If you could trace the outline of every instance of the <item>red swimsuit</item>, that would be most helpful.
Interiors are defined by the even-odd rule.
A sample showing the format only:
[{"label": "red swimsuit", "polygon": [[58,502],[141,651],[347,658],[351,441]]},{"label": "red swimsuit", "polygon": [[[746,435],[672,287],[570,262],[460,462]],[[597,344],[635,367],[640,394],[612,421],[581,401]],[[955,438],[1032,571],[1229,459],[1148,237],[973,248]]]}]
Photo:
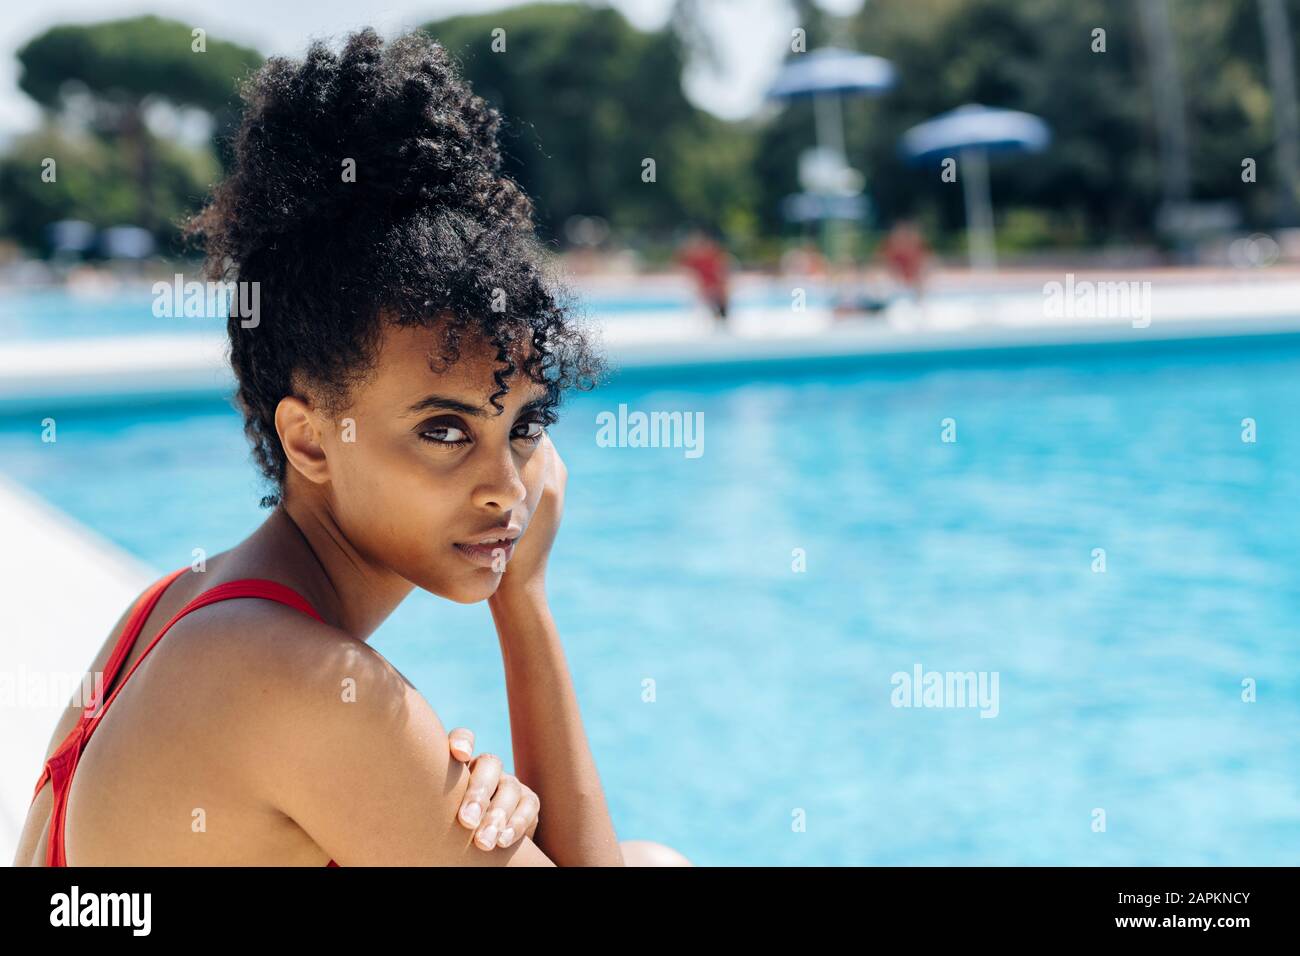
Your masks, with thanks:
[{"label": "red swimsuit", "polygon": [[[139,665],[172,625],[191,611],[222,600],[237,598],[262,598],[286,604],[321,621],[320,615],[295,590],[274,581],[250,578],[228,582],[211,588],[192,600],[167,622],[97,712],[98,699],[92,700],[76,725],[47,761],[32,798],[33,802],[48,779],[53,784],[53,806],[50,821],[46,866],[66,866],[64,831],[67,804],[73,774],[86,745],[109,707]],[[190,568],[186,565],[152,585],[139,599],[130,616],[104,671],[102,687],[110,687],[127,658],[144,624],[168,586]],[[331,859],[326,866],[339,866]]]}]

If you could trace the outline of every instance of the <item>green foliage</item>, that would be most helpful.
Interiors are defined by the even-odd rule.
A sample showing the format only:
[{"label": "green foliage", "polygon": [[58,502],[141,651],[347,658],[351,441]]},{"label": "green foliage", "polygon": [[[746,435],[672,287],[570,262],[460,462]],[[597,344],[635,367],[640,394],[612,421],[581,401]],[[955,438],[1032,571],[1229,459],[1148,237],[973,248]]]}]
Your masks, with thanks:
[{"label": "green foliage", "polygon": [[261,64],[262,58],[257,51],[206,36],[206,52],[193,52],[191,26],[151,15],[102,23],[55,26],[29,41],[16,53],[21,67],[19,87],[45,108],[58,109],[65,85],[72,81],[83,85],[95,96],[139,101],[149,96],[160,96],[179,106],[196,106],[213,112],[230,106],[236,95],[236,81]]},{"label": "green foliage", "polygon": [[[1095,244],[1119,235],[1147,239],[1167,174],[1160,165],[1149,55],[1136,5],[1127,0],[1037,0],[1028,4],[1001,0],[872,0],[850,21],[856,47],[893,60],[900,78],[896,88],[877,101],[850,100],[846,117],[852,163],[867,169],[876,205],[884,222],[905,215],[932,217],[947,230],[958,230],[964,221],[959,185],[940,183],[937,170],[909,168],[898,155],[897,144],[907,127],[967,102],[1023,110],[1042,116],[1053,130],[1050,151],[1039,156],[996,160],[991,171],[995,204],[1040,209],[1053,220],[1052,234],[1071,234]],[[1233,199],[1260,226],[1268,222],[1270,185],[1242,184],[1239,167],[1243,157],[1271,158],[1272,115],[1256,0],[1179,0],[1172,19],[1185,98],[1192,163],[1193,199]],[[1105,29],[1106,52],[1092,52],[1092,30]],[[1294,171],[1272,171],[1272,180],[1295,175]],[[1300,33],[1300,10],[1293,10],[1293,27]]]},{"label": "green foliage", "polygon": [[[18,51],[21,88],[52,115],[62,112],[73,89],[89,96],[93,109],[89,130],[75,139],[48,130],[19,143],[4,161],[0,176],[5,185],[0,213],[9,232],[31,248],[41,245],[44,225],[61,218],[83,219],[99,225],[131,223],[148,227],[165,249],[177,238],[177,220],[196,208],[216,169],[211,153],[199,155],[155,139],[143,120],[146,103],[162,99],[178,107],[198,107],[211,113],[217,130],[229,129],[235,115],[237,82],[263,61],[258,52],[205,35],[199,51],[189,25],[149,15],[97,24],[55,26],[32,39]],[[41,182],[39,162],[45,155],[57,160],[58,180],[54,183]]]},{"label": "green foliage", "polygon": [[[507,121],[502,139],[508,172],[535,198],[542,229],[557,235],[570,215],[592,215],[605,217],[616,231],[665,231],[687,219],[716,224],[757,200],[749,162],[751,138],[689,104],[681,89],[684,51],[674,31],[638,32],[616,10],[577,4],[536,4],[480,15],[452,17],[423,27],[457,56],[475,91],[503,112]],[[655,160],[655,182],[642,181],[643,160]],[[493,52],[493,30],[504,29],[505,52]]]},{"label": "green foliage", "polygon": [[[45,226],[60,219],[83,219],[99,227],[136,222],[139,199],[136,172],[126,153],[97,136],[86,134],[71,136],[49,127],[18,141],[0,163],[0,233],[11,236],[34,252],[45,247]],[[178,221],[196,206],[216,172],[216,162],[209,153],[189,151],[163,142],[154,144],[153,202],[161,224],[155,232],[163,250],[174,251]],[[55,181],[42,180],[42,163],[47,157],[55,160]]]},{"label": "green foliage", "polygon": [[[969,101],[1042,115],[1053,131],[1053,144],[1044,155],[995,159],[991,174],[1002,244],[1008,250],[1148,239],[1164,190],[1147,39],[1133,0],[871,0],[846,19],[826,14],[814,0],[788,0],[811,49],[830,43],[888,57],[898,70],[898,86],[881,97],[843,100],[849,163],[864,172],[879,226],[908,215],[921,222],[939,248],[959,248],[964,215],[960,185],[940,183],[937,169],[909,167],[898,154],[899,137],[910,126]],[[601,215],[619,237],[654,256],[668,256],[674,237],[688,222],[721,228],[737,254],[769,260],[780,238],[804,231],[781,220],[781,200],[798,189],[797,156],[815,141],[811,103],[801,101],[743,123],[724,122],[692,106],[681,89],[685,60],[710,55],[703,0],[675,0],[669,25],[651,33],[635,29],[614,9],[582,3],[540,3],[437,21],[424,27],[458,57],[475,90],[503,111],[506,168],[535,199],[542,231],[560,239],[564,222],[573,215]],[[53,114],[62,109],[68,89],[92,95],[100,139],[87,135],[70,144],[48,130],[17,144],[0,169],[3,227],[31,246],[49,220],[69,216],[101,223],[138,221],[168,240],[176,217],[194,206],[213,174],[212,156],[193,156],[156,142],[141,122],[144,104],[155,98],[210,111],[218,132],[232,128],[237,81],[263,61],[258,52],[208,37],[206,53],[194,53],[188,24],[146,16],[97,24],[55,26],[29,41],[18,53],[21,88]],[[1257,0],[1180,0],[1170,8],[1186,105],[1193,199],[1233,201],[1257,229],[1272,225],[1274,191],[1297,172],[1275,168],[1272,104]],[[58,188],[39,181],[39,160],[46,154],[60,159]],[[1248,156],[1258,161],[1259,183],[1241,182],[1241,161]],[[1300,7],[1289,1],[1296,47],[1300,50]],[[1106,30],[1106,52],[1090,49],[1096,28]],[[656,182],[642,182],[643,160],[655,160]],[[505,52],[491,48],[497,28],[505,30]]]}]

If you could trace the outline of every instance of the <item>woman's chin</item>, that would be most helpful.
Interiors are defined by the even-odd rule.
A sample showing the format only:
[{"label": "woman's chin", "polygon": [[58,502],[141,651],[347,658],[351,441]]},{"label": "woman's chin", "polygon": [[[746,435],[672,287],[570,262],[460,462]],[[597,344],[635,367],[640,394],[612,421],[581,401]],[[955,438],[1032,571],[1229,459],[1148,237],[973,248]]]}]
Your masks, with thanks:
[{"label": "woman's chin", "polygon": [[469,576],[461,576],[455,581],[442,580],[437,586],[422,586],[422,589],[440,597],[462,604],[472,604],[484,601],[491,597],[498,588],[503,575],[488,569],[482,569],[476,573],[472,571]]}]

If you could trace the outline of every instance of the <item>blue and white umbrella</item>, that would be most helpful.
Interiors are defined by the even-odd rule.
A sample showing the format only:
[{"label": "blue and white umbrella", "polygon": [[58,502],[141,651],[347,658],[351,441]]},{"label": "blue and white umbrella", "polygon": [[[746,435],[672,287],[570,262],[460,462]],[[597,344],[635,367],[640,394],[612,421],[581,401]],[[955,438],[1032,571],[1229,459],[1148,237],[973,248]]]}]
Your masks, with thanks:
[{"label": "blue and white umbrella", "polygon": [[813,100],[817,142],[819,148],[831,150],[844,161],[845,154],[842,111],[840,101],[841,96],[878,94],[892,87],[895,80],[895,70],[890,62],[880,57],[841,48],[827,47],[791,56],[786,60],[767,93],[767,99],[789,101],[808,98]]},{"label": "blue and white umbrella", "polygon": [[957,159],[957,175],[962,184],[967,220],[968,242],[972,268],[992,269],[996,262],[988,171],[988,155],[992,153],[1042,152],[1051,141],[1050,129],[1042,119],[1029,113],[967,104],[909,129],[902,137],[899,150],[910,160],[917,163],[940,161],[950,158]]},{"label": "blue and white umbrella", "polygon": [[895,74],[892,64],[883,58],[841,48],[827,47],[791,57],[783,65],[767,96],[773,99],[793,99],[827,93],[870,93],[883,91],[893,86]]}]

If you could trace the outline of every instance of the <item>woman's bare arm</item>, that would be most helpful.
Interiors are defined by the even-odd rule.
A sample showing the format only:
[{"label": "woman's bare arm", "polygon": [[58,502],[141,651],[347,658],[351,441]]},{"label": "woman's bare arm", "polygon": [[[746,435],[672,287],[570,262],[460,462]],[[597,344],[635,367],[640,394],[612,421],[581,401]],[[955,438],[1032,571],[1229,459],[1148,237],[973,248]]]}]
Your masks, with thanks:
[{"label": "woman's bare arm", "polygon": [[519,541],[494,594],[488,600],[501,646],[509,705],[515,775],[537,794],[541,807],[533,839],[561,866],[621,866],[625,864],[583,726],[561,641],[546,599],[545,571],[562,516],[567,468],[547,435],[529,465],[543,470],[539,496],[530,524]]},{"label": "woman's bare arm", "polygon": [[447,733],[430,704],[378,652],[332,628],[297,615],[276,628],[276,640],[258,645],[272,649],[256,665],[258,687],[239,720],[247,735],[239,750],[249,756],[250,785],[272,806],[289,817],[341,866],[555,866],[528,836],[508,848],[482,850],[473,843],[473,833],[457,822],[457,812],[469,784],[470,770],[451,756]]},{"label": "woman's bare arm", "polygon": [[537,793],[541,805],[534,840],[560,866],[620,866],[625,864],[584,729],[563,650],[544,592],[540,588],[529,591],[500,590],[489,602],[500,640],[508,695],[515,775]]}]

